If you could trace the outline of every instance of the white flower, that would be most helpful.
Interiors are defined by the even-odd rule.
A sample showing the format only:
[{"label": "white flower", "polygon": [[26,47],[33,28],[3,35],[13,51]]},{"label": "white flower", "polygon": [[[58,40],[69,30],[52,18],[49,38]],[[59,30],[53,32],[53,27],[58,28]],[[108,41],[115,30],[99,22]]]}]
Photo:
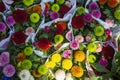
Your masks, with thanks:
[{"label": "white flower", "polygon": [[65,71],[59,69],[59,71],[58,69],[55,73],[55,79],[58,80],[64,80],[65,78]]},{"label": "white flower", "polygon": [[27,70],[22,70],[19,75],[20,79],[23,80],[29,80],[31,75],[29,71]]},{"label": "white flower", "polygon": [[73,79],[71,75],[71,73],[66,73],[66,79],[64,80],[73,80]]},{"label": "white flower", "polygon": [[11,4],[15,1],[13,0],[5,0],[5,3],[10,4]]},{"label": "white flower", "polygon": [[29,79],[30,80],[34,80],[34,77],[31,75]]}]

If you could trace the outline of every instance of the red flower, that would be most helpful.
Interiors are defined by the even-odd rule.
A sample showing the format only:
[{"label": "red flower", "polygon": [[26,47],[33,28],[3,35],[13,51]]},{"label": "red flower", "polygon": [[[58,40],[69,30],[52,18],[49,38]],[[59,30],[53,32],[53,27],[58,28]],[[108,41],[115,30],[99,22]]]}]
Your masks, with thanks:
[{"label": "red flower", "polygon": [[16,32],[12,35],[12,39],[15,44],[21,44],[25,43],[25,41],[27,37],[22,31],[18,31],[20,32]]},{"label": "red flower", "polygon": [[39,42],[37,44],[40,49],[44,50],[48,50],[50,47],[50,41],[46,38],[40,38]]},{"label": "red flower", "polygon": [[57,24],[57,25],[56,29],[52,31],[55,35],[60,34],[62,34],[64,31],[63,26],[62,28],[61,24]]},{"label": "red flower", "polygon": [[6,9],[6,8],[3,2],[0,2],[0,12],[4,12]]},{"label": "red flower", "polygon": [[105,58],[109,60],[113,58],[115,51],[110,45],[106,45],[108,46],[103,47],[102,52],[104,54]]},{"label": "red flower", "polygon": [[70,9],[68,6],[64,5],[60,7],[60,17],[63,17]]},{"label": "red flower", "polygon": [[85,22],[82,16],[77,16],[73,18],[72,21],[72,25],[74,28],[79,29],[84,27]]},{"label": "red flower", "polygon": [[23,10],[16,10],[13,14],[13,16],[16,22],[21,23],[21,24],[25,22],[26,21],[28,16],[26,12]]}]

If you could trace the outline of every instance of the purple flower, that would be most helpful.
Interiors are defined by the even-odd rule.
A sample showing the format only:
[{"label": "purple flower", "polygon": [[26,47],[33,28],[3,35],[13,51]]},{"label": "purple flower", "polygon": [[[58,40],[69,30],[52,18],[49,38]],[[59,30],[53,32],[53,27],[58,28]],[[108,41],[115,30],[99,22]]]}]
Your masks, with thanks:
[{"label": "purple flower", "polygon": [[65,58],[69,58],[72,52],[71,50],[65,50],[63,53],[63,57]]},{"label": "purple flower", "polygon": [[58,12],[51,12],[50,14],[50,18],[53,20],[59,18],[59,16]]},{"label": "purple flower", "polygon": [[2,22],[0,22],[0,32],[4,32],[6,28],[6,25]]},{"label": "purple flower", "polygon": [[95,2],[93,2],[89,4],[89,8],[93,10],[97,8],[98,8],[98,4]]},{"label": "purple flower", "polygon": [[98,10],[93,10],[92,13],[93,16],[97,18],[100,18],[101,16],[101,12]]},{"label": "purple flower", "polygon": [[102,57],[98,63],[105,67],[109,64],[108,63],[107,58],[106,60],[103,56],[103,59]]},{"label": "purple flower", "polygon": [[75,40],[74,40],[70,42],[70,48],[74,50],[77,50],[79,47],[79,42]]},{"label": "purple flower", "polygon": [[49,26],[45,26],[44,31],[46,32],[50,32],[50,27]]},{"label": "purple flower", "polygon": [[15,20],[14,20],[13,16],[10,16],[6,18],[6,22],[9,26],[13,26],[15,24]]},{"label": "purple flower", "polygon": [[70,30],[66,35],[66,39],[69,41],[73,40],[72,39],[72,31]]},{"label": "purple flower", "polygon": [[0,56],[0,67],[3,67],[8,64],[10,60],[9,57],[9,52],[2,52],[2,54]]},{"label": "purple flower", "polygon": [[7,77],[12,77],[15,73],[15,67],[13,65],[10,64],[6,65],[3,69],[3,74]]},{"label": "purple flower", "polygon": [[86,13],[84,17],[84,20],[87,22],[91,22],[92,20],[92,18],[91,14],[87,13]]}]

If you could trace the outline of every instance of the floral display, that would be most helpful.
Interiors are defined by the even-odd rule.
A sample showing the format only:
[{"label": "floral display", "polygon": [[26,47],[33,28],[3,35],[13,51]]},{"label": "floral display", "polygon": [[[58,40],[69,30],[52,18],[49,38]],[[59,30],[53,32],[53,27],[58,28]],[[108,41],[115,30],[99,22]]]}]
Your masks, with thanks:
[{"label": "floral display", "polygon": [[0,0],[0,73],[0,80],[120,80],[119,76],[120,76],[120,0]]}]

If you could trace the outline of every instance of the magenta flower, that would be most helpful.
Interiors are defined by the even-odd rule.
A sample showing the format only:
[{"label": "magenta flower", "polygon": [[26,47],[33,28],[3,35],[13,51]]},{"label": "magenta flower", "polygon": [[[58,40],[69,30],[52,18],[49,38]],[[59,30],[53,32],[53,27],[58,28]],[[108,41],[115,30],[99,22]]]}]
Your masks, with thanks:
[{"label": "magenta flower", "polygon": [[9,56],[9,52],[2,52],[0,56],[0,67],[4,67],[6,65],[10,62]]},{"label": "magenta flower", "polygon": [[106,60],[103,56],[103,59],[102,57],[98,63],[105,67],[109,64],[108,63],[107,58]]},{"label": "magenta flower", "polygon": [[97,18],[100,18],[101,16],[101,12],[98,10],[93,10],[92,13],[93,16]]},{"label": "magenta flower", "polygon": [[93,2],[89,4],[89,8],[93,10],[98,8],[98,4],[95,2]]},{"label": "magenta flower", "polygon": [[14,20],[13,16],[10,16],[6,18],[6,22],[9,26],[13,26],[15,24],[15,20]]},{"label": "magenta flower", "polygon": [[45,26],[44,31],[46,32],[50,32],[50,26]]},{"label": "magenta flower", "polygon": [[92,21],[92,17],[90,13],[86,13],[84,17],[84,20],[87,22],[91,22]]},{"label": "magenta flower", "polygon": [[0,23],[0,32],[4,32],[6,28],[6,27],[5,23],[1,22]]},{"label": "magenta flower", "polygon": [[110,29],[106,29],[105,31],[105,35],[108,36],[110,35],[111,31]]},{"label": "magenta flower", "polygon": [[70,48],[74,50],[77,50],[79,47],[79,42],[75,40],[74,40],[70,42]]},{"label": "magenta flower", "polygon": [[15,73],[15,67],[13,65],[10,64],[6,65],[3,69],[3,74],[7,77],[12,77]]},{"label": "magenta flower", "polygon": [[50,18],[53,20],[59,18],[59,13],[57,12],[51,12],[50,14]]},{"label": "magenta flower", "polygon": [[63,57],[66,58],[70,58],[70,56],[72,52],[71,50],[65,50],[63,53]]},{"label": "magenta flower", "polygon": [[92,38],[91,36],[87,35],[85,38],[87,42],[90,42]]},{"label": "magenta flower", "polygon": [[72,31],[70,30],[66,35],[66,39],[69,41],[73,40],[72,39]]}]

